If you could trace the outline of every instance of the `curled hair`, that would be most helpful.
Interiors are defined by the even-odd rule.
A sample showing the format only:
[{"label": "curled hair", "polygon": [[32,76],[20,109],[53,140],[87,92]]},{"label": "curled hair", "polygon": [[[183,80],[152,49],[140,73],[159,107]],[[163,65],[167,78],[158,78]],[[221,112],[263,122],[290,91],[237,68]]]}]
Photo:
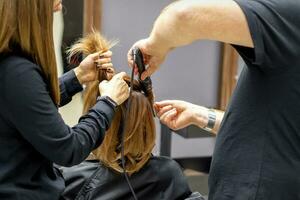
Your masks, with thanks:
[{"label": "curled hair", "polygon": [[[147,96],[145,96],[146,91],[142,91],[142,87],[140,81],[134,81],[131,85],[130,81],[130,77],[125,77],[125,81],[133,88],[129,110],[130,115],[125,120],[125,115],[127,108],[127,101],[118,107],[110,127],[107,131],[103,142],[98,148],[93,151],[95,157],[108,167],[118,172],[123,172],[123,169],[121,165],[121,134],[124,128],[125,137],[124,146],[124,154],[126,161],[126,171],[130,174],[137,172],[145,165],[151,156],[151,153],[155,144],[155,125],[152,111],[153,99],[153,91],[147,91]],[[99,33],[95,32],[79,40],[69,51],[70,56],[73,56],[77,54],[82,54],[86,55],[97,52],[104,52],[110,49],[112,43],[107,42]],[[87,113],[89,109],[95,105],[96,99],[100,95],[99,88],[99,83],[104,80],[110,80],[114,74],[114,68],[109,69],[98,69],[97,78],[94,82],[88,84],[85,91],[84,100],[84,108],[83,112]]]}]

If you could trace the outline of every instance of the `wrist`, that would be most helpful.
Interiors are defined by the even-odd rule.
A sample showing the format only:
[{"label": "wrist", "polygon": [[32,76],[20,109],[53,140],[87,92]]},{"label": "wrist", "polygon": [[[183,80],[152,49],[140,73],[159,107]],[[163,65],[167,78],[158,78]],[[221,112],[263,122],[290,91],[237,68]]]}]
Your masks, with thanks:
[{"label": "wrist", "polygon": [[112,93],[108,91],[109,92],[102,92],[104,91],[100,92],[101,96],[99,98],[103,96],[107,97],[113,101],[118,106],[121,104],[119,98],[114,95],[112,94],[114,93]]},{"label": "wrist", "polygon": [[106,102],[107,103],[112,107],[114,108],[112,109],[116,109],[116,108],[118,105],[113,99],[106,95],[102,95],[104,96],[99,96],[97,99],[97,101],[101,100]]},{"label": "wrist", "polygon": [[147,49],[150,49],[152,51],[157,52],[155,53],[159,52],[159,54],[164,56],[169,53],[172,49],[171,43],[166,39],[162,37],[161,37],[159,33],[155,33],[153,31],[147,41]]},{"label": "wrist", "polygon": [[206,108],[201,106],[196,106],[192,109],[194,110],[193,117],[193,124],[199,127],[199,128],[203,128],[207,126],[208,122],[208,116],[207,114],[209,109]]},{"label": "wrist", "polygon": [[84,79],[84,74],[81,68],[79,67],[81,66],[79,66],[75,68],[74,71],[75,74],[77,78],[81,85],[82,84],[85,82]]},{"label": "wrist", "polygon": [[213,109],[208,109],[207,114],[207,115],[208,120],[206,126],[205,126],[202,128],[208,131],[211,132],[214,130],[217,120],[217,114],[215,110]]}]

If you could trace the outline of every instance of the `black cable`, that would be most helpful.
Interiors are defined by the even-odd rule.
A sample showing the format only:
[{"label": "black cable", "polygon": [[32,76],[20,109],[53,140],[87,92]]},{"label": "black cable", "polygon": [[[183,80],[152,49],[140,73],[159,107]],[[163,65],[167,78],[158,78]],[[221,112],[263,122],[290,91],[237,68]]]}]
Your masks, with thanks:
[{"label": "black cable", "polygon": [[[124,153],[124,149],[125,135],[126,127],[127,123],[124,123],[123,132],[122,130],[121,145],[121,161],[124,175],[131,192],[134,198],[134,200],[138,200],[138,199],[132,186],[129,179],[128,175],[126,171],[126,163]],[[129,98],[127,104],[127,108],[124,119],[123,118],[124,122],[127,118],[128,120],[129,113],[132,97],[133,86],[134,72],[134,65],[132,68],[130,84],[130,89]],[[134,63],[136,59],[136,55],[134,54],[133,54],[133,59]]]}]

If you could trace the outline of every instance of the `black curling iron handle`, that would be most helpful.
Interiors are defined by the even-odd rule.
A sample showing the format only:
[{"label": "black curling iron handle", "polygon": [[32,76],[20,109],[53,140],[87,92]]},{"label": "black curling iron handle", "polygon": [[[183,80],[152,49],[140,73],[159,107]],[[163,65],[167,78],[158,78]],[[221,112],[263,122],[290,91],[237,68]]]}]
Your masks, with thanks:
[{"label": "black curling iron handle", "polygon": [[146,70],[143,58],[143,55],[140,49],[139,48],[135,48],[134,47],[133,52],[134,61],[137,66],[139,74],[139,78],[141,79],[141,74]]},{"label": "black curling iron handle", "polygon": [[146,70],[144,62],[143,55],[140,49],[138,48],[134,48],[132,54],[133,52],[133,55],[134,61],[137,66],[139,74],[139,81],[140,81],[143,88],[143,90],[146,94],[147,96],[147,91],[151,91],[152,89],[152,82],[150,77],[145,78],[145,80],[141,80],[141,74]]}]

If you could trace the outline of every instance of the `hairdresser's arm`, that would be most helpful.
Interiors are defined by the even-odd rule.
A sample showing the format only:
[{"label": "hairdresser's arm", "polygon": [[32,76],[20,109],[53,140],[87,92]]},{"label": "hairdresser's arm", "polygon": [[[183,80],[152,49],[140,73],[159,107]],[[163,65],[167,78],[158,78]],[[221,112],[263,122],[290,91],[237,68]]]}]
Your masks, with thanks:
[{"label": "hairdresser's arm", "polygon": [[[69,166],[80,163],[88,156],[91,151],[100,145],[104,137],[105,132],[108,128],[114,115],[114,107],[108,101],[100,99],[90,111],[80,119],[78,124],[72,127],[66,125],[49,95],[46,84],[40,75],[39,71],[39,67],[29,62],[23,61],[15,65],[7,75],[5,91],[2,92],[5,96],[7,108],[7,117],[11,125],[20,133],[20,137],[24,139],[46,158],[60,165]],[[122,73],[114,76],[111,81],[100,84],[100,88],[104,89],[106,95],[111,97],[118,105],[127,99],[129,94],[127,85],[122,78],[126,73]]]},{"label": "hairdresser's arm", "polygon": [[[253,43],[248,26],[247,21],[240,7],[232,0],[182,0],[174,3],[165,8],[157,19],[149,38],[137,42],[134,46],[140,47],[146,56],[146,62],[149,62],[149,66],[148,70],[143,77],[150,75],[157,70],[159,66],[164,60],[169,51],[177,47],[189,44],[197,40],[204,39],[214,40],[249,47],[253,47]],[[128,57],[129,62],[132,66],[132,59],[129,52]]]},{"label": "hairdresser's arm", "polygon": [[75,94],[81,91],[82,91],[82,85],[95,80],[97,71],[95,62],[96,63],[100,65],[104,68],[107,67],[113,67],[111,60],[112,53],[111,51],[107,51],[102,54],[100,59],[99,53],[95,53],[88,56],[81,62],[79,66],[72,70],[62,75],[59,80],[60,86],[61,97],[60,106],[63,106],[70,102]]},{"label": "hairdresser's arm", "polygon": [[79,81],[74,72],[74,70],[72,70],[64,74],[59,78],[60,96],[60,107],[65,105],[69,103],[74,95],[79,92],[83,90],[82,86]]},{"label": "hairdresser's arm", "polygon": [[[206,127],[208,122],[208,113],[209,109],[205,107],[189,103],[184,101],[174,100],[165,100],[167,101],[156,102],[154,105],[157,115],[162,123],[166,124],[170,129],[176,130],[184,128],[190,125],[195,125],[201,128]],[[223,119],[224,113],[223,111],[215,110],[216,116],[216,121],[214,126],[211,131],[213,134],[217,134],[221,123]]]}]

